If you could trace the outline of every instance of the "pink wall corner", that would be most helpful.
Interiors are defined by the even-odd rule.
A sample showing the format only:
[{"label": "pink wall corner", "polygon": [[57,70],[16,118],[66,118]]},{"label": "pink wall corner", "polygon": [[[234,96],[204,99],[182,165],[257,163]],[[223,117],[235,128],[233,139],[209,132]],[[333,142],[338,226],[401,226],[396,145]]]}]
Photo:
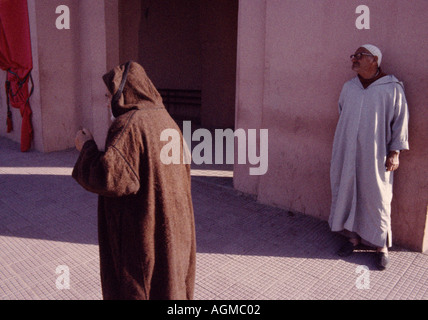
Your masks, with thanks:
[{"label": "pink wall corner", "polygon": [[[78,3],[70,0],[66,1],[45,0],[35,2],[36,8],[36,13],[38,52],[39,80],[40,96],[41,132],[43,143],[43,151],[47,152],[66,149],[74,146],[74,137],[78,115],[80,85],[79,80],[79,53],[76,44],[79,40],[79,26]],[[58,30],[54,24],[58,16],[55,11],[58,5],[67,5],[70,9],[70,16],[71,26],[70,30]]]},{"label": "pink wall corner", "polygon": [[106,96],[107,90],[101,77],[107,72],[106,67],[107,63],[106,26],[105,11],[104,2],[98,1],[85,1],[80,3],[79,11],[80,15],[80,83],[81,88],[80,97],[81,105],[87,117],[82,121],[82,125],[90,129],[97,144],[99,149],[103,150],[110,122],[110,115]]},{"label": "pink wall corner", "polygon": [[[262,124],[263,96],[264,80],[265,58],[265,49],[264,44],[265,38],[266,0],[254,0],[252,1],[240,1],[239,5],[238,22],[237,59],[235,111],[235,129],[260,129]],[[237,145],[235,151],[234,180],[234,187],[240,191],[255,195],[259,194],[258,193],[259,182],[260,176],[249,176],[249,165],[237,164]],[[251,24],[251,28],[247,27]]]}]

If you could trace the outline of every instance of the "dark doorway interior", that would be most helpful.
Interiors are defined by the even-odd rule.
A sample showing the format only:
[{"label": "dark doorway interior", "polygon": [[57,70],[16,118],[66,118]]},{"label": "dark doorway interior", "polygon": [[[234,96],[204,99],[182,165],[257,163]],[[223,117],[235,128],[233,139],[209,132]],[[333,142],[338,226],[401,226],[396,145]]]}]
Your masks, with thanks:
[{"label": "dark doorway interior", "polygon": [[120,55],[121,61],[133,59],[141,63],[156,86],[164,97],[164,101],[171,114],[177,121],[190,120],[197,125],[208,128],[233,128],[235,119],[236,61],[238,0],[165,0],[161,1],[147,0],[120,0]]}]

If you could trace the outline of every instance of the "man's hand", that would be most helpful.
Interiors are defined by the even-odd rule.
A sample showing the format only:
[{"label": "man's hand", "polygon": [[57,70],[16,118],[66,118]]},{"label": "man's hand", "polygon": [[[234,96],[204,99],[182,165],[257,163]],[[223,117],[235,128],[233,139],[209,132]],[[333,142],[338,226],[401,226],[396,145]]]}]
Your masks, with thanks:
[{"label": "man's hand", "polygon": [[78,131],[76,135],[75,142],[76,149],[80,152],[82,150],[84,143],[90,140],[93,140],[93,137],[90,131],[84,128],[84,129]]},{"label": "man's hand", "polygon": [[385,165],[386,167],[386,171],[394,171],[398,169],[399,165],[399,152],[397,151],[390,151],[387,157]]}]

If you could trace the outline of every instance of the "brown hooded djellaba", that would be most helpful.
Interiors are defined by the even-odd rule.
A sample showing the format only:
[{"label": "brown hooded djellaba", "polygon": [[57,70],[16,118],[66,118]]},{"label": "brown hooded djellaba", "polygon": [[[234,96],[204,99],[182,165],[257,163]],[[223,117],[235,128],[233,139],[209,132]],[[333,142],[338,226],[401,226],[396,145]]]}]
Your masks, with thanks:
[{"label": "brown hooded djellaba", "polygon": [[[109,129],[104,152],[99,151],[95,142],[91,140],[85,143],[72,173],[73,178],[88,191],[98,194],[98,230],[102,292],[104,299],[149,299],[154,300],[169,299],[178,300],[193,299],[195,276],[195,263],[196,251],[194,217],[191,195],[190,165],[186,164],[164,164],[160,158],[161,149],[167,143],[160,140],[161,132],[166,129],[176,129],[183,141],[181,132],[162,104],[162,98],[140,65],[132,61],[122,94],[117,102],[112,101],[112,112],[116,118]],[[109,91],[113,95],[117,92],[126,66],[121,65],[104,75],[103,79]]]}]

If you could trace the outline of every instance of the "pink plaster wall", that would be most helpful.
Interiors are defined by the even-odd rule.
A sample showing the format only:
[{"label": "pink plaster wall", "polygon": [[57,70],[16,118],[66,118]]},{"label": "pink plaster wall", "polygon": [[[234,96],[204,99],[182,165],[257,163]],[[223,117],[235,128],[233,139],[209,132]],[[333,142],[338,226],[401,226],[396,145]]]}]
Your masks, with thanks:
[{"label": "pink plaster wall", "polygon": [[[235,128],[252,129],[260,129],[262,125],[263,104],[264,96],[265,44],[266,5],[265,1],[253,1],[250,3],[241,1],[239,5],[238,28],[237,63]],[[245,165],[234,165],[234,187],[244,192],[256,195],[258,194],[260,176],[249,176],[249,166]],[[251,25],[251,30],[246,28]],[[235,155],[238,150],[235,147]]]},{"label": "pink plaster wall", "polygon": [[[30,101],[33,112],[34,141],[33,148],[40,151],[48,152],[70,148],[74,148],[74,136],[80,125],[91,130],[99,147],[103,147],[110,119],[105,96],[106,90],[101,77],[106,72],[107,68],[118,63],[119,50],[118,45],[118,27],[117,0],[99,1],[49,0],[28,0],[34,69],[32,73],[35,85],[35,91]],[[55,23],[58,16],[55,11],[59,5],[66,5],[70,10],[70,29],[57,30]],[[0,133],[18,142],[20,141],[20,115],[14,109],[14,132],[10,134]],[[106,21],[114,25],[106,28]]]},{"label": "pink plaster wall", "polygon": [[79,46],[80,66],[79,64],[80,82],[80,87],[81,91],[77,94],[80,99],[80,113],[85,116],[79,119],[79,125],[90,129],[99,148],[103,150],[110,121],[110,115],[108,107],[109,103],[105,95],[108,92],[101,77],[106,73],[107,55],[107,50],[106,39],[109,35],[106,30],[105,7],[104,1],[81,1],[79,4],[79,33],[80,37]]},{"label": "pink plaster wall", "polygon": [[404,82],[410,109],[410,152],[402,153],[401,166],[396,175],[392,208],[393,241],[419,251],[428,249],[425,227],[427,219],[428,188],[428,170],[426,166],[428,133],[426,129],[428,90],[428,62],[424,53],[428,51],[428,2],[423,0],[409,2],[404,0],[384,1],[365,1],[371,12],[371,30],[358,30],[355,26],[355,10],[361,1],[338,2],[333,0],[319,1],[314,0],[294,1],[255,0],[240,2],[238,37],[237,108],[236,127],[269,128],[269,169],[267,174],[257,178],[249,177],[247,168],[235,166],[234,184],[237,189],[257,195],[259,201],[301,212],[324,219],[328,218],[331,198],[329,172],[334,131],[338,119],[337,102],[343,83],[355,75],[350,68],[349,55],[362,44],[373,43],[381,48],[384,55],[382,64],[384,71],[395,75]]},{"label": "pink plaster wall", "polygon": [[[44,0],[35,2],[35,15],[37,38],[38,72],[39,81],[35,85],[40,89],[40,105],[34,107],[39,109],[41,116],[38,126],[39,130],[35,132],[35,136],[40,135],[42,139],[41,151],[48,152],[72,147],[79,114],[77,110],[80,103],[80,91],[79,66],[80,62],[79,52],[73,48],[78,48],[79,34],[77,21],[79,17],[79,4],[75,1],[70,0],[66,1]],[[58,30],[54,24],[58,15],[54,12],[59,5],[66,5],[70,8],[71,30]]]}]

